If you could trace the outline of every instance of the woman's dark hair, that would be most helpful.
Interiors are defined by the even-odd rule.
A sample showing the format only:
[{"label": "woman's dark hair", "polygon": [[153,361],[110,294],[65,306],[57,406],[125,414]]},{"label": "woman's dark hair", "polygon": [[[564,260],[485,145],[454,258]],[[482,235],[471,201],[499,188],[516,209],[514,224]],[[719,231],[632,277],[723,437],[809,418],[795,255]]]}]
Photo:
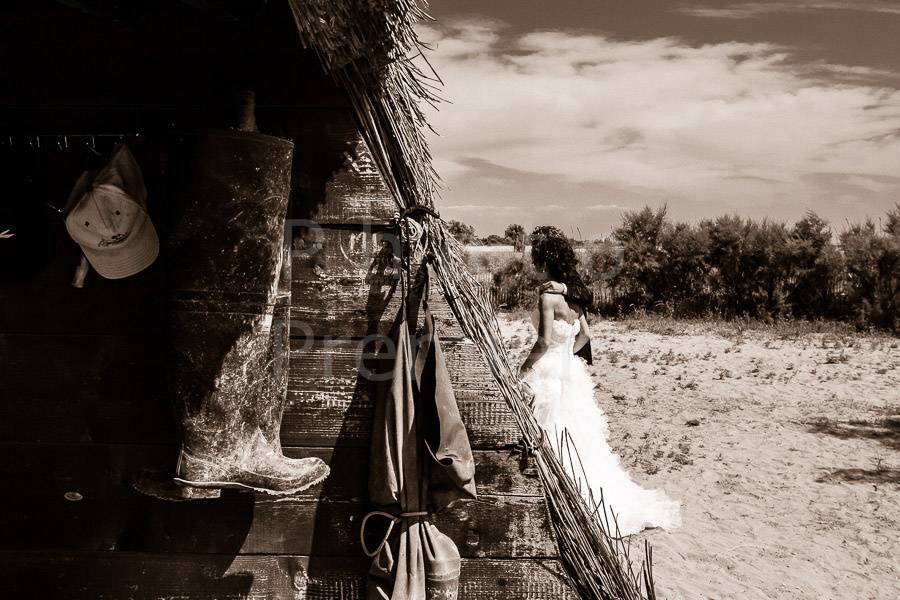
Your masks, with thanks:
[{"label": "woman's dark hair", "polygon": [[535,228],[530,237],[532,262],[537,266],[544,265],[553,280],[566,284],[568,289],[567,298],[578,304],[586,311],[593,311],[593,294],[586,286],[577,268],[578,260],[572,245],[561,230],[552,226],[540,226]]}]

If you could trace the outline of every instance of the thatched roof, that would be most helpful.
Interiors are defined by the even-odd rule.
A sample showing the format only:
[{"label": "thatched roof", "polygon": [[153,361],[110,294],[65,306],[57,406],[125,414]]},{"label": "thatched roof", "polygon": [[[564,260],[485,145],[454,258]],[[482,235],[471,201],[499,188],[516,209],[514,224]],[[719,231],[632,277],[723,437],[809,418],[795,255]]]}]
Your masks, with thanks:
[{"label": "thatched roof", "polygon": [[289,0],[302,41],[317,52],[323,67],[347,93],[359,119],[363,135],[399,207],[404,208],[414,205],[432,206],[438,179],[433,167],[425,136],[427,123],[420,103],[436,104],[439,80],[425,59],[414,25],[420,20],[430,18],[425,11],[426,4],[417,0]]}]

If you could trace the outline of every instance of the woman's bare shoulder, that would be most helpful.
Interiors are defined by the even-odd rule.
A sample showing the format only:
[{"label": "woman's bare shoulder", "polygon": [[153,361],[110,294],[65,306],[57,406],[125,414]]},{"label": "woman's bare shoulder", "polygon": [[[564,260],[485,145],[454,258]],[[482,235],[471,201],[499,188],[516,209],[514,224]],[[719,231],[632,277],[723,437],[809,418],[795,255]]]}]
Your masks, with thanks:
[{"label": "woman's bare shoulder", "polygon": [[540,288],[538,288],[539,301],[541,305],[550,306],[557,306],[563,300],[563,296],[559,294],[548,291],[540,291]]},{"label": "woman's bare shoulder", "polygon": [[562,296],[557,292],[550,291],[555,288],[558,289],[563,285],[553,280],[548,280],[538,285],[535,289],[539,296]]}]

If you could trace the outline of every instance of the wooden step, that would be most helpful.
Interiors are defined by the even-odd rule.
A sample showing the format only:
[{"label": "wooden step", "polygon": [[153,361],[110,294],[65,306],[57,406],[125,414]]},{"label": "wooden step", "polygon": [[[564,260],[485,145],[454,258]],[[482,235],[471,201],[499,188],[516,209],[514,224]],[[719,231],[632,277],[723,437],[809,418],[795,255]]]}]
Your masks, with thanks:
[{"label": "wooden step", "polygon": [[[96,444],[0,444],[5,459],[0,464],[0,476],[34,498],[61,499],[69,492],[76,492],[87,498],[129,495],[132,481],[145,470],[161,474],[172,474],[177,460],[178,446],[170,445]],[[369,449],[350,447],[345,448],[285,447],[284,454],[295,458],[318,457],[330,465],[333,471],[324,482],[298,494],[299,499],[309,500],[320,498],[332,501],[363,501],[367,496]],[[488,496],[540,497],[542,492],[533,468],[522,468],[520,454],[507,450],[474,450],[478,494]]]},{"label": "wooden step", "polygon": [[[68,600],[172,600],[188,598],[196,600],[365,600],[365,575],[370,562],[363,558],[294,555],[286,556],[184,554],[158,554],[115,552],[0,552],[0,598],[64,598]],[[477,559],[462,559],[459,600],[578,600],[569,588],[563,568],[557,559]]]},{"label": "wooden step", "polygon": [[[167,502],[137,493],[130,483],[145,469],[171,473],[175,457],[175,448],[83,445],[61,446],[4,445],[3,479],[15,485],[16,493],[8,495],[0,520],[4,536],[0,547],[8,549],[122,550],[138,552],[191,552],[248,554],[306,554],[336,556],[359,556],[359,528],[363,516],[371,509],[356,481],[366,482],[368,460],[364,455],[338,457],[329,449],[288,451],[295,456],[317,455],[330,460],[336,475],[305,495],[285,498],[226,490],[219,499],[187,502]],[[471,557],[545,557],[558,555],[544,501],[534,481],[512,473],[518,468],[516,460],[497,453],[478,453],[479,499],[461,502],[433,516],[433,522],[457,543],[462,555]],[[387,526],[386,519],[373,520],[369,533],[375,536]],[[522,491],[523,495],[510,494],[511,490]]]}]

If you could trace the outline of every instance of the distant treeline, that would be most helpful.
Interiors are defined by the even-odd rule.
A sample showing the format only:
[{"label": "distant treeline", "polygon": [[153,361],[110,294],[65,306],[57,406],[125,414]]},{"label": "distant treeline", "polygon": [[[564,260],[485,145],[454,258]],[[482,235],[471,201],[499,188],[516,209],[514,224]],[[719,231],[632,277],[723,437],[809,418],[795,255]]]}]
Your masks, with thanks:
[{"label": "distant treeline", "polygon": [[526,233],[524,227],[518,224],[512,224],[507,227],[503,235],[491,234],[484,237],[478,237],[475,233],[474,227],[462,222],[455,220],[448,221],[448,227],[451,234],[464,245],[481,245],[488,246],[511,245],[520,250],[523,248],[526,240]]},{"label": "distant treeline", "polygon": [[[664,207],[656,210],[649,208],[627,214],[608,239],[587,245],[582,261],[583,277],[596,294],[596,311],[605,314],[623,314],[637,310],[659,311],[674,316],[703,316],[781,318],[794,317],[811,319],[828,318],[851,320],[860,327],[876,327],[900,332],[900,209],[898,205],[878,224],[872,221],[850,225],[836,236],[827,222],[811,212],[791,226],[767,220],[760,221],[727,215],[693,224],[671,222]],[[490,269],[493,274],[492,296],[505,306],[530,308],[534,301],[535,273],[526,255],[489,266],[490,257],[473,257],[475,271]]]},{"label": "distant treeline", "polygon": [[[471,246],[513,246],[520,252],[529,242],[525,227],[519,224],[510,224],[505,229],[503,235],[491,234],[481,237],[476,235],[474,227],[457,220],[448,220],[448,226],[449,232],[464,245]],[[582,247],[589,243],[582,239],[570,239],[575,247]]]}]

